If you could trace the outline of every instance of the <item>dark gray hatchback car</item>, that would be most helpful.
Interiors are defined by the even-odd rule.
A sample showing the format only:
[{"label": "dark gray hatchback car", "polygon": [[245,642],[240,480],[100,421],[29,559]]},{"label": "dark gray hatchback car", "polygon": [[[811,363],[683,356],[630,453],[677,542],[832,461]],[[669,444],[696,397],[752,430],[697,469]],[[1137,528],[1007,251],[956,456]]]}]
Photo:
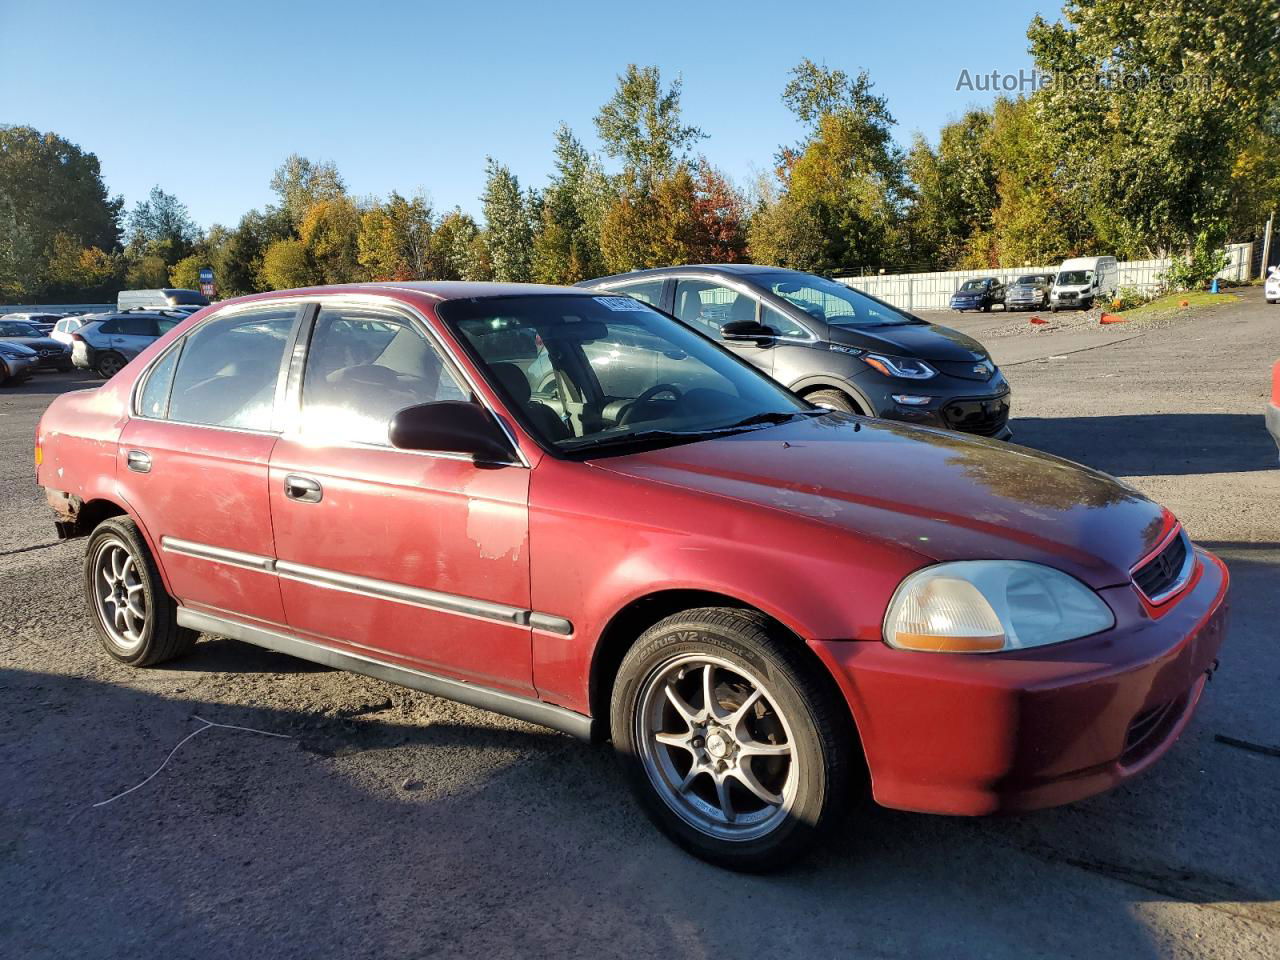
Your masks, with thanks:
[{"label": "dark gray hatchback car", "polygon": [[927,321],[839,283],[810,274],[762,265],[732,264],[658,268],[584,281],[580,286],[632,296],[670,314],[766,372],[816,405],[889,419],[951,429],[1008,440],[1009,436],[1010,387],[983,346],[965,334]]}]

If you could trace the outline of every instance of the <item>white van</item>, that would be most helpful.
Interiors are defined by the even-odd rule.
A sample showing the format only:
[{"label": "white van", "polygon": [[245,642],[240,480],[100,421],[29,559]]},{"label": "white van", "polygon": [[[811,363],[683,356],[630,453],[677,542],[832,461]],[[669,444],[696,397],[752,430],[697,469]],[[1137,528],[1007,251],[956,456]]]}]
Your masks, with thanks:
[{"label": "white van", "polygon": [[1118,284],[1118,266],[1114,256],[1073,258],[1065,260],[1059,268],[1050,293],[1050,311],[1072,308],[1089,309],[1097,299],[1109,300],[1114,297]]}]

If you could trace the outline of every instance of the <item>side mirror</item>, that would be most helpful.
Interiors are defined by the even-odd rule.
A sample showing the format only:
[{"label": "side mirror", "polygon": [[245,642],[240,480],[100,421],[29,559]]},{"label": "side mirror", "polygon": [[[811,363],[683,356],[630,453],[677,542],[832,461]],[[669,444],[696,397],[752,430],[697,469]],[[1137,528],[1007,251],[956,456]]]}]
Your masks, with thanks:
[{"label": "side mirror", "polygon": [[408,407],[396,412],[389,425],[389,441],[398,449],[469,454],[479,460],[505,462],[513,459],[514,453],[508,438],[488,411],[477,403],[461,401],[441,401]]},{"label": "side mirror", "polygon": [[737,320],[725,323],[720,326],[720,334],[727,340],[768,338],[774,336],[774,331],[755,320]]}]

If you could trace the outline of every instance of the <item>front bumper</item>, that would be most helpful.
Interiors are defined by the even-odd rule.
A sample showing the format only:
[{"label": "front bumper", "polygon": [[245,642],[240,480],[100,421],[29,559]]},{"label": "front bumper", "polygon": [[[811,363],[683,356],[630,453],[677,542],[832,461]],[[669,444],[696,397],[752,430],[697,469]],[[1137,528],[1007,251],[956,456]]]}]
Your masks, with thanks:
[{"label": "front bumper", "polygon": [[68,350],[58,351],[42,350],[37,358],[39,368],[49,370],[64,370],[72,366],[72,353]]},{"label": "front bumper", "polygon": [[[934,427],[1004,440],[1010,439],[1013,435],[1008,423],[1011,407],[1011,393],[1006,386],[1000,393],[977,396],[964,395],[931,397],[930,403],[922,405],[907,405],[895,401],[891,393],[877,411],[877,417],[916,425]],[[893,393],[912,394],[911,388],[898,384]]]},{"label": "front bumper", "polygon": [[15,382],[21,382],[29,379],[39,366],[39,357],[11,357],[6,355],[2,359],[8,373],[9,379]]},{"label": "front bumper", "polygon": [[1191,584],[1164,608],[1149,608],[1131,585],[1099,591],[1116,614],[1116,627],[1102,634],[1041,649],[998,655],[933,654],[898,651],[876,641],[815,642],[841,683],[859,728],[877,802],[887,807],[933,813],[971,815],[1030,810],[1077,801],[1113,787],[1144,771],[1166,753],[1190,720],[1221,646],[1226,626],[1228,573],[1218,558],[1197,549],[1199,563]]}]

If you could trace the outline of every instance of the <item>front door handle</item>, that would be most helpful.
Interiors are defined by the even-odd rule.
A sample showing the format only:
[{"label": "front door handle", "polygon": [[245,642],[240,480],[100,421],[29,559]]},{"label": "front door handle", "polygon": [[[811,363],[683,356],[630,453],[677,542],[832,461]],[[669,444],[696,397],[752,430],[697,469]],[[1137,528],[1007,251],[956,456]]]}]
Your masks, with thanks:
[{"label": "front door handle", "polygon": [[319,502],[322,498],[322,487],[318,482],[310,478],[297,475],[287,475],[284,480],[284,490],[287,498],[307,503]]},{"label": "front door handle", "polygon": [[135,472],[144,473],[149,473],[152,465],[152,459],[150,455],[144,451],[138,450],[129,450],[126,455],[126,461],[129,469]]}]

